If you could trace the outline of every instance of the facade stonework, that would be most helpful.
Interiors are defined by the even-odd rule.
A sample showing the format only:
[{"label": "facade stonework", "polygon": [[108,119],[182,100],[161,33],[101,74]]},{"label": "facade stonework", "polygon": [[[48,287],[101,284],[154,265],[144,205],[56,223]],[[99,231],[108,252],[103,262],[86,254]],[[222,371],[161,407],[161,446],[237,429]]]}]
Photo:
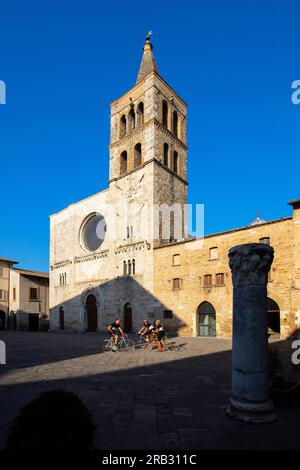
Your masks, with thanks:
[{"label": "facade stonework", "polygon": [[[50,327],[54,330],[96,331],[105,329],[108,323],[118,317],[124,320],[126,330],[137,330],[144,319],[162,318],[167,327],[181,334],[231,336],[232,288],[227,255],[231,246],[268,238],[275,250],[275,258],[268,287],[273,311],[280,309],[280,333],[285,336],[295,327],[299,326],[299,290],[300,267],[299,236],[300,213],[294,205],[294,216],[269,223],[262,223],[225,233],[208,236],[201,240],[188,239],[184,213],[176,228],[172,211],[167,219],[167,234],[161,221],[160,208],[178,207],[182,213],[187,201],[187,105],[159,74],[153,55],[151,42],[146,38],[141,66],[135,86],[111,104],[109,188],[65,208],[50,217]],[[97,220],[102,220],[102,242],[96,227]],[[271,326],[277,330],[276,321]]]}]

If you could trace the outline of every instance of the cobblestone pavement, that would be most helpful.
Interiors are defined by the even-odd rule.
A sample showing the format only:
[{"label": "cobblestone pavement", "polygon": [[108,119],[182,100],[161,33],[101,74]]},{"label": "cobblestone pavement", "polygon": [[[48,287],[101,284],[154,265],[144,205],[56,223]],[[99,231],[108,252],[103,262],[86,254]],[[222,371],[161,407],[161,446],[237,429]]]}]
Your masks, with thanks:
[{"label": "cobblestone pavement", "polygon": [[299,428],[300,406],[295,404],[292,408],[277,408],[278,419],[275,424],[257,426],[238,423],[225,417],[224,410],[229,400],[230,388],[231,340],[211,338],[178,338],[179,343],[187,343],[187,350],[178,352],[137,351],[118,353],[99,353],[100,335],[91,333],[80,334],[56,333],[0,332],[0,338],[7,344],[7,365],[0,366],[0,448],[4,445],[8,424],[17,414],[20,407],[42,391],[62,386],[78,394],[90,410],[97,425],[95,447],[102,449],[287,449],[300,448]]}]

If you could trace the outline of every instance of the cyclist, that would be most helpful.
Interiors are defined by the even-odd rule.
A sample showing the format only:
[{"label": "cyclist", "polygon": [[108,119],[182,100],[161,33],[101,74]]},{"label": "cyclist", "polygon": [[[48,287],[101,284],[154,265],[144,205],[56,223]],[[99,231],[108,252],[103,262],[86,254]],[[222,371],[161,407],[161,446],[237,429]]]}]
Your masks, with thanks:
[{"label": "cyclist", "polygon": [[143,326],[138,332],[138,334],[142,337],[140,338],[144,337],[147,343],[149,343],[149,329],[151,325],[150,324],[146,319],[143,324]]},{"label": "cyclist", "polygon": [[159,352],[163,352],[164,350],[163,346],[162,341],[165,336],[165,333],[164,328],[160,320],[156,320],[154,328],[152,329],[153,335],[153,348],[157,347],[156,346],[156,342],[158,345],[158,350]]},{"label": "cyclist", "polygon": [[109,325],[108,324],[107,330],[110,334],[113,337],[115,346],[114,350],[117,350],[118,346],[119,336],[120,333],[124,338],[126,336],[125,333],[121,327],[120,322],[121,324],[121,320],[120,319],[116,319],[114,322]]}]

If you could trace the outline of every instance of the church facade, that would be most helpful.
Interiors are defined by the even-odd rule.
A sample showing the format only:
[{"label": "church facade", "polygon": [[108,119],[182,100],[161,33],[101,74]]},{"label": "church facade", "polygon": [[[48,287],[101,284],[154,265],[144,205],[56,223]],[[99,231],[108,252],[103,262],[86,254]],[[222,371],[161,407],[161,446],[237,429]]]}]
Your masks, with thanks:
[{"label": "church facade", "polygon": [[187,143],[186,139],[187,105],[159,74],[154,58],[152,45],[148,36],[144,45],[142,61],[135,86],[111,104],[110,128],[109,185],[107,189],[71,205],[50,217],[50,330],[103,331],[107,324],[117,318],[121,318],[127,331],[136,331],[144,320],[163,319],[166,327],[178,333],[199,336],[231,336],[232,288],[227,259],[228,249],[237,244],[256,241],[263,243],[271,243],[275,250],[275,258],[269,282],[269,326],[273,332],[286,336],[300,325],[300,205],[298,200],[291,202],[294,212],[292,217],[269,222],[258,219],[250,226],[219,234],[207,236],[200,240],[188,237],[186,225],[187,183]]}]

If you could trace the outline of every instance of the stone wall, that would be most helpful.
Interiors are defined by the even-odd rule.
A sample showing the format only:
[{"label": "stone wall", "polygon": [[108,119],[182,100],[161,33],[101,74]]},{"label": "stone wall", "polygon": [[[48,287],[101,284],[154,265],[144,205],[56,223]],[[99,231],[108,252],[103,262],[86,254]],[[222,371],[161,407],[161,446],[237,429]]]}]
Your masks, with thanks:
[{"label": "stone wall", "polygon": [[[228,250],[235,245],[251,242],[258,242],[261,238],[270,237],[270,242],[275,251],[275,256],[268,285],[268,296],[276,302],[280,308],[281,326],[281,333],[284,338],[298,326],[295,314],[295,306],[291,305],[291,292],[293,284],[293,240],[294,222],[292,218],[280,219],[282,220],[205,237],[203,240],[195,240],[170,245],[163,248],[157,248],[154,252],[154,295],[166,305],[173,313],[176,321],[183,322],[186,326],[180,328],[181,334],[199,335],[199,315],[197,315],[197,307],[204,301],[210,302],[216,310],[216,318],[217,336],[231,337],[232,313],[232,285],[230,272],[228,264]],[[172,283],[173,278],[179,278],[183,281],[181,288],[174,290]],[[212,285],[204,288],[204,275],[212,275]],[[216,285],[216,276],[220,273],[224,273],[224,285]],[[217,248],[217,259],[210,259],[210,248]],[[180,264],[173,267],[173,258],[175,254],[179,254]],[[300,305],[298,301],[298,310]]]}]

